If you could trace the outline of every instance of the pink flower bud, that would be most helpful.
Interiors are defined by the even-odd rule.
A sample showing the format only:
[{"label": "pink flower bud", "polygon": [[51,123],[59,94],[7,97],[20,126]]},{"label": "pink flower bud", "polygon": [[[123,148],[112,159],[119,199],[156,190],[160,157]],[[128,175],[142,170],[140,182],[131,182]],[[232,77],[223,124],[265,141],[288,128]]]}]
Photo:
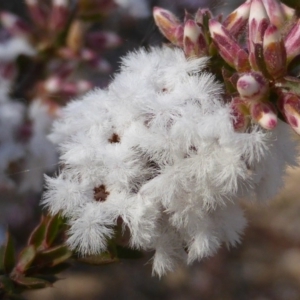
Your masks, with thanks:
[{"label": "pink flower bud", "polygon": [[184,36],[183,41],[184,51],[187,57],[195,56],[198,57],[204,56],[208,54],[207,44],[203,33],[201,28],[198,26],[196,22],[192,20],[189,20],[185,23],[184,28]]},{"label": "pink flower bud", "polygon": [[49,24],[51,30],[54,31],[60,31],[64,29],[66,24],[68,20],[69,12],[68,7],[69,1],[67,0],[52,0],[52,10],[50,15]]},{"label": "pink flower bud", "polygon": [[281,96],[279,105],[281,108],[282,112],[284,115],[286,120],[294,130],[296,133],[300,135],[300,97],[292,93],[286,93]]},{"label": "pink flower bud", "polygon": [[46,25],[46,15],[40,4],[38,0],[25,0],[27,5],[28,10],[30,14],[32,21],[36,24],[41,27],[45,27]]},{"label": "pink flower bud", "polygon": [[294,58],[298,55],[300,54],[300,19],[298,19],[298,20],[291,29],[287,35],[285,41],[285,46],[287,55],[287,59],[288,63]]},{"label": "pink flower bud", "polygon": [[277,125],[277,120],[278,122],[276,111],[272,103],[268,102],[252,102],[250,105],[250,111],[252,118],[264,128],[268,130],[270,130],[274,129]]},{"label": "pink flower bud", "polygon": [[203,25],[205,19],[208,20],[212,18],[212,14],[210,10],[208,9],[201,9],[199,8],[195,15],[194,19],[197,24],[199,25]]},{"label": "pink flower bud", "polygon": [[260,69],[260,64],[259,59],[260,61],[259,52],[263,53],[262,52],[263,42],[263,37],[266,30],[270,22],[265,8],[261,0],[252,0],[251,5],[249,19],[249,39],[248,43],[249,55],[250,64],[254,70],[259,71]]},{"label": "pink flower bud", "polygon": [[261,73],[257,72],[249,72],[251,73],[246,73],[241,76],[238,80],[237,83],[237,89],[242,99],[252,101],[264,100],[267,96],[269,91],[269,87],[268,82],[263,76]]},{"label": "pink flower bud", "polygon": [[278,0],[262,0],[266,10],[271,23],[272,24],[276,26],[277,28],[281,28],[284,24],[286,21],[286,17],[283,8],[281,4]]},{"label": "pink flower bud", "polygon": [[224,20],[223,25],[230,33],[233,37],[239,35],[244,28],[247,23],[249,16],[250,12],[251,0],[248,0],[240,6],[235,10]]},{"label": "pink flower bud", "polygon": [[1,23],[12,35],[27,36],[31,33],[31,31],[29,27],[25,22],[15,15],[8,12],[1,12],[0,15],[0,19]]},{"label": "pink flower bud", "polygon": [[238,132],[245,132],[248,126],[250,120],[249,116],[249,112],[247,107],[244,101],[239,97],[234,97],[236,98],[233,98],[230,104],[231,110],[231,114],[233,119],[233,123],[234,129]]},{"label": "pink flower bud", "polygon": [[213,40],[219,50],[219,53],[226,62],[231,66],[240,72],[250,71],[250,67],[248,59],[248,55],[238,44],[231,36],[227,30],[220,23],[215,20],[209,20],[209,26],[210,32]]},{"label": "pink flower bud", "polygon": [[279,31],[276,26],[270,24],[264,34],[263,49],[264,60],[268,73],[274,78],[278,78],[284,76],[286,73],[286,52],[283,40]]},{"label": "pink flower bud", "polygon": [[156,24],[163,35],[171,42],[175,45],[180,46],[184,45],[183,44],[183,26],[176,16],[169,11],[158,7],[154,7],[153,12],[154,19]]}]

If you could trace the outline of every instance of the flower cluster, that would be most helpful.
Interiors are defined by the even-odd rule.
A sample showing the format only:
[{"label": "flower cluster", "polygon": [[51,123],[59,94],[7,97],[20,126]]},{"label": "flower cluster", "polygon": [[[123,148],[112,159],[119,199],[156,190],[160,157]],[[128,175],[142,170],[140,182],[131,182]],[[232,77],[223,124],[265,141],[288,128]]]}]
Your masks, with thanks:
[{"label": "flower cluster", "polygon": [[[103,20],[109,15],[117,12],[116,8],[120,6],[122,16],[136,1],[97,1],[81,0],[74,3],[67,0],[55,0],[44,3],[34,0],[27,0],[25,3],[29,17],[27,21],[10,12],[4,11],[0,12],[0,22],[2,26],[0,33],[0,86],[1,90],[0,103],[0,190],[6,190],[18,186],[18,190],[22,192],[27,191],[41,192],[43,185],[43,173],[53,171],[57,164],[57,154],[53,146],[46,137],[53,121],[60,113],[60,109],[73,97],[77,97],[86,92],[94,86],[107,84],[94,80],[102,74],[109,74],[112,68],[110,64],[104,57],[104,52],[120,45],[122,41],[118,34],[113,31],[105,30],[99,21],[98,27],[94,26],[96,20]],[[143,17],[149,14],[149,9],[144,1],[140,1],[140,6],[136,6],[134,17]],[[26,172],[22,174],[24,170],[30,170],[30,177]]]},{"label": "flower cluster", "polygon": [[282,185],[282,179],[286,165],[295,165],[296,150],[289,127],[281,120],[273,131],[267,131],[252,122],[244,133],[236,131],[233,125],[234,116],[231,105],[224,100],[222,87],[212,74],[205,71],[209,62],[207,57],[187,59],[182,49],[162,48],[152,48],[149,52],[142,50],[130,54],[123,58],[121,69],[106,90],[95,90],[78,100],[73,101],[63,110],[61,118],[55,122],[50,138],[58,147],[60,152],[61,170],[56,178],[46,177],[47,189],[42,201],[52,214],[60,213],[68,218],[70,226],[68,244],[83,255],[100,253],[106,250],[109,240],[113,239],[115,226],[121,221],[125,229],[129,228],[131,235],[130,246],[154,251],[153,271],[160,276],[181,262],[189,263],[213,254],[223,242],[228,246],[237,244],[246,222],[239,204],[240,199],[256,199],[262,201],[272,198]]},{"label": "flower cluster", "polygon": [[[208,55],[213,57],[212,72],[217,73],[219,77],[226,85],[226,92],[237,117],[235,124],[235,129],[243,131],[249,126],[250,119],[254,120],[264,128],[270,130],[276,127],[278,118],[286,121],[300,135],[300,105],[299,80],[295,71],[299,62],[300,49],[299,45],[300,33],[300,24],[295,10],[276,0],[248,0],[223,20],[221,16],[214,17],[208,9],[199,9],[194,17],[187,14],[183,23],[178,20],[174,15],[165,9],[159,8],[154,8],[154,17],[157,25],[166,38],[177,46],[183,48],[187,57],[202,57]],[[290,0],[287,4],[293,4],[297,8],[297,1]]]}]

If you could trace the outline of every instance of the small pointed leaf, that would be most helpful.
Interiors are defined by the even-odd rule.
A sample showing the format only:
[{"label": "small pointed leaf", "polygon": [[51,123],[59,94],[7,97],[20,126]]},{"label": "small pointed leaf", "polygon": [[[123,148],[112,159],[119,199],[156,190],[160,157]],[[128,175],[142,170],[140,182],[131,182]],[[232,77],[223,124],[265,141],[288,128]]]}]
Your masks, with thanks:
[{"label": "small pointed leaf", "polygon": [[30,236],[28,241],[28,245],[33,245],[37,248],[39,248],[43,243],[45,236],[46,228],[45,217],[42,217],[41,221],[40,222],[36,228],[33,231]]},{"label": "small pointed leaf", "polygon": [[60,226],[62,222],[62,220],[61,218],[58,214],[50,218],[46,227],[46,243],[49,247],[53,243],[59,231]]},{"label": "small pointed leaf", "polygon": [[15,263],[15,251],[13,243],[12,238],[9,232],[8,232],[4,251],[3,260],[3,264],[4,270],[7,274],[11,272],[13,270]]},{"label": "small pointed leaf", "polygon": [[54,248],[52,248],[46,251],[39,253],[39,259],[43,262],[49,263],[51,266],[55,266],[63,262],[64,262],[72,256],[72,252],[69,250],[67,246],[63,245],[64,246],[58,246]]},{"label": "small pointed leaf", "polygon": [[34,246],[32,245],[30,245],[23,249],[24,250],[20,253],[16,268],[16,269],[18,273],[22,273],[26,271],[30,266],[36,255],[36,250]]},{"label": "small pointed leaf", "polygon": [[21,286],[23,286],[30,289],[38,289],[48,287],[52,286],[51,285],[51,283],[46,280],[44,280],[39,278],[27,277],[20,277],[16,279],[14,279],[14,281],[15,283]]}]

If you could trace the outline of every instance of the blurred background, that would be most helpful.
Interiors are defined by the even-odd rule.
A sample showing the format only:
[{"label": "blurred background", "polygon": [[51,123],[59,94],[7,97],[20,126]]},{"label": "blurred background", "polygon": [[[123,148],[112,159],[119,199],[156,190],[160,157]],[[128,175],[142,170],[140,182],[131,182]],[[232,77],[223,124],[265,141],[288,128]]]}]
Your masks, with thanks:
[{"label": "blurred background", "polygon": [[[57,153],[46,137],[53,121],[60,113],[61,108],[70,100],[83,94],[95,86],[106,87],[118,67],[121,56],[133,49],[161,44],[164,40],[156,28],[151,15],[152,7],[159,6],[169,9],[182,18],[185,10],[193,13],[200,7],[209,7],[213,12],[226,14],[243,1],[177,0],[87,0],[69,1],[66,6],[60,5],[66,1],[39,1],[42,10],[36,10],[35,1],[0,0],[0,107],[0,243],[4,242],[5,232],[8,228],[12,233],[17,247],[21,248],[25,243],[30,232],[38,222],[41,214],[39,203],[43,189],[43,173],[54,174],[58,168]],[[60,274],[61,279],[51,288],[26,293],[25,297],[30,300],[71,299],[180,299],[295,300],[300,299],[300,200],[299,170],[288,170],[286,186],[278,197],[268,205],[244,204],[245,214],[249,223],[240,245],[233,249],[221,248],[215,256],[204,260],[189,267],[183,267],[161,279],[151,276],[151,253],[145,253],[142,259],[121,261],[113,265],[91,266],[75,262],[69,270]]]}]

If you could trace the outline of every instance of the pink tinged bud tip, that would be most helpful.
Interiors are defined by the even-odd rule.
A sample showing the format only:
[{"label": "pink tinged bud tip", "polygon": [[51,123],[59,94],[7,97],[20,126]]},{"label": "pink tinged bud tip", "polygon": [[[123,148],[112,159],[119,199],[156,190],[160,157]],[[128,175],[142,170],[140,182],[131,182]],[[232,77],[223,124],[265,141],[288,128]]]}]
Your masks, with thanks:
[{"label": "pink tinged bud tip", "polygon": [[267,102],[252,102],[250,106],[250,112],[252,117],[259,125],[268,130],[270,130],[274,129],[277,125],[278,120],[277,117],[276,110],[272,104],[273,103]]},{"label": "pink tinged bud tip", "polygon": [[213,40],[219,50],[219,53],[222,57],[229,65],[237,70],[237,71],[242,72],[249,71],[250,67],[248,58],[248,54],[244,51],[232,37],[222,24],[215,20],[209,20],[209,29]]},{"label": "pink tinged bud tip", "polygon": [[59,31],[63,30],[68,20],[69,12],[68,7],[69,1],[67,0],[53,0],[52,3],[52,8],[49,21],[49,26],[51,30],[55,31]]},{"label": "pink tinged bud tip", "polygon": [[0,19],[1,23],[12,35],[27,36],[29,35],[31,31],[29,27],[25,22],[15,15],[8,12],[1,12],[0,15]]},{"label": "pink tinged bud tip", "polygon": [[207,49],[208,51],[207,46],[205,38],[201,28],[198,26],[196,22],[192,20],[187,20],[184,26],[184,34],[183,43],[184,51],[187,57],[191,57],[194,56],[199,57],[204,56],[208,54]]},{"label": "pink tinged bud tip", "polygon": [[223,25],[230,33],[233,36],[238,36],[242,31],[247,23],[249,16],[250,12],[251,0],[248,0],[240,6],[234,11],[224,20]]},{"label": "pink tinged bud tip", "polygon": [[263,47],[263,51],[264,61],[268,72],[274,79],[282,77],[286,74],[286,60],[287,62],[286,52],[281,34],[275,25],[269,25],[264,35]]},{"label": "pink tinged bud tip", "polygon": [[270,23],[267,13],[263,3],[261,0],[252,0],[251,5],[249,19],[249,41],[248,39],[249,57],[250,63],[253,69],[257,71],[260,70],[260,53],[262,53],[263,41],[264,34],[266,30]]},{"label": "pink tinged bud tip", "polygon": [[298,19],[298,20],[291,29],[287,35],[285,41],[285,46],[287,55],[287,59],[288,63],[294,58],[298,55],[300,54],[300,19]]},{"label": "pink tinged bud tip", "polygon": [[176,16],[169,11],[158,7],[154,7],[153,12],[154,19],[156,24],[161,32],[169,41],[175,45],[180,46],[184,45],[183,44],[183,26]]},{"label": "pink tinged bud tip", "polygon": [[282,109],[282,113],[284,114],[286,120],[294,130],[296,133],[300,135],[300,97],[296,95],[291,93],[286,93],[288,94],[284,94],[280,100],[280,105]]},{"label": "pink tinged bud tip", "polygon": [[212,18],[212,12],[208,9],[201,9],[199,8],[196,13],[194,18],[195,22],[199,25],[203,25],[204,24],[204,20],[206,19],[208,20]]},{"label": "pink tinged bud tip", "polygon": [[242,99],[251,101],[255,101],[264,100],[268,94],[269,90],[269,88],[268,81],[263,77],[261,73],[255,72],[250,72],[252,73],[247,73],[243,75],[238,79],[237,84],[237,89]]},{"label": "pink tinged bud tip", "polygon": [[36,24],[41,27],[45,27],[46,25],[46,15],[41,6],[38,0],[26,0],[27,7],[31,17],[32,21]]},{"label": "pink tinged bud tip", "polygon": [[262,0],[266,10],[271,23],[272,24],[276,26],[277,28],[281,28],[284,24],[286,21],[286,17],[282,6],[279,0]]}]

